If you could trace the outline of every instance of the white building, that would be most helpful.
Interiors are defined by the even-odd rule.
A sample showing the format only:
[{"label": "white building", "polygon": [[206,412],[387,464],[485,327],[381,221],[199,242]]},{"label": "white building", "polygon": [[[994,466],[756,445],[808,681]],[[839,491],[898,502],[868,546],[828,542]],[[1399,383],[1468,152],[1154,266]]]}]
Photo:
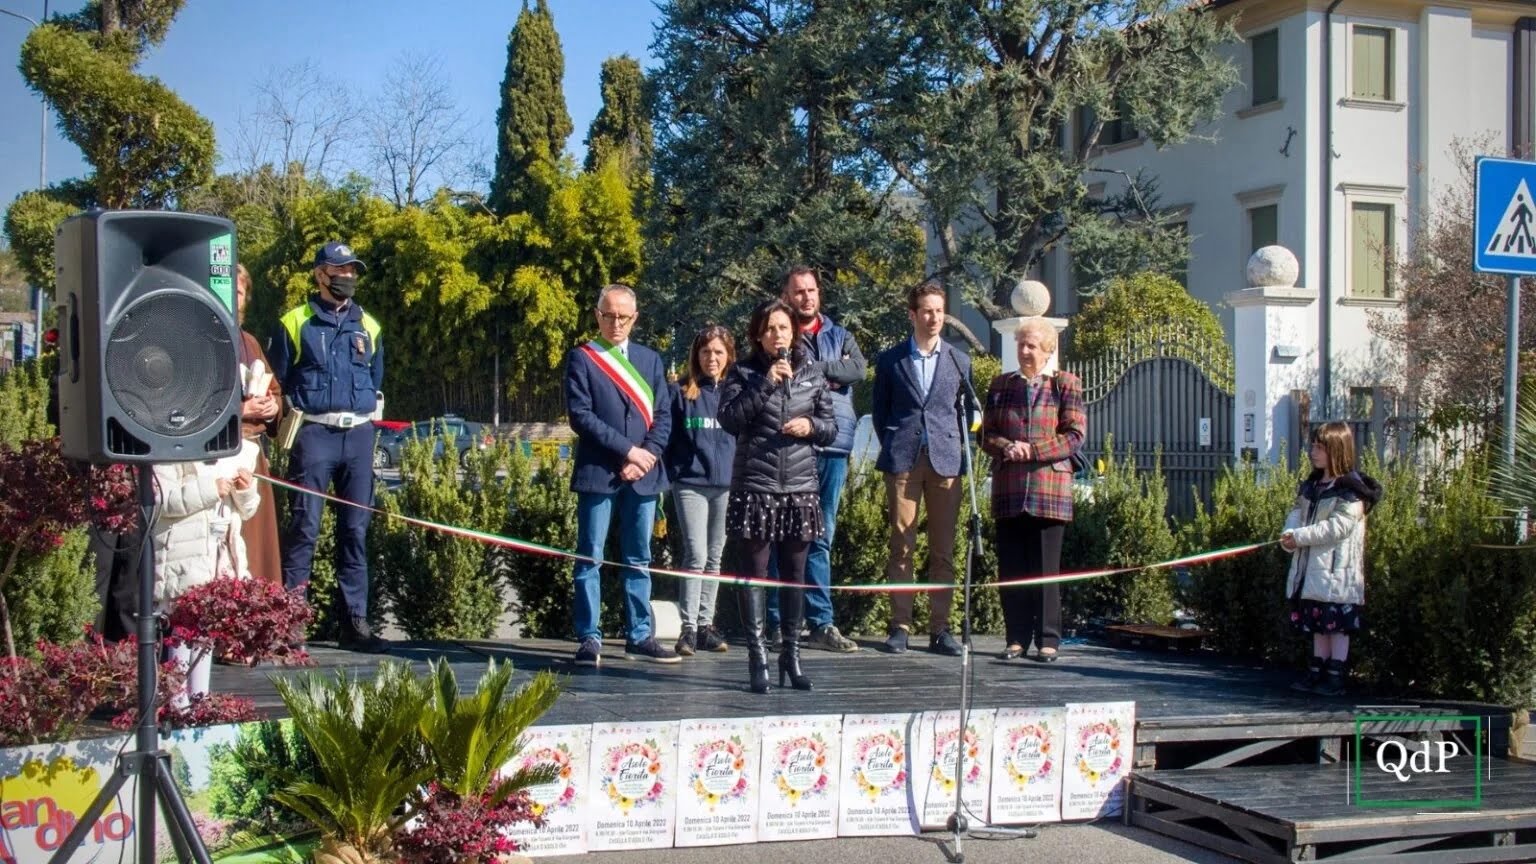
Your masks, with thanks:
[{"label": "white building", "polygon": [[[1186,287],[1216,310],[1234,342],[1234,313],[1223,296],[1245,287],[1244,266],[1253,250],[1272,243],[1286,246],[1301,262],[1299,286],[1316,291],[1317,344],[1309,359],[1316,366],[1313,393],[1331,393],[1336,412],[1353,389],[1376,384],[1400,385],[1398,358],[1367,329],[1370,311],[1396,309],[1384,249],[1407,250],[1417,212],[1459,179],[1459,168],[1447,151],[1454,139],[1492,135],[1492,149],[1530,154],[1533,135],[1533,57],[1536,53],[1536,1],[1518,0],[1209,0],[1217,14],[1232,15],[1244,41],[1228,48],[1243,82],[1226,94],[1221,119],[1200,131],[1201,139],[1160,150],[1138,136],[1119,141],[1109,127],[1097,165],[1133,175],[1143,168],[1159,178],[1160,206],[1179,215],[1192,241]],[[1069,257],[1062,253],[1051,261],[1044,276],[1052,286],[1071,286]],[[1077,306],[1075,290],[1055,290],[1056,312],[1069,315]],[[1084,179],[1115,193],[1121,177],[1097,172]]]}]

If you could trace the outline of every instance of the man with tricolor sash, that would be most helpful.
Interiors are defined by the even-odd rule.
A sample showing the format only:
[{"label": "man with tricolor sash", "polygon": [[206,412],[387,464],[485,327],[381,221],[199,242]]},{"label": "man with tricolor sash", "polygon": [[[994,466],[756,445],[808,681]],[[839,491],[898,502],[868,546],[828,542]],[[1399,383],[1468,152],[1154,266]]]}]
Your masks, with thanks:
[{"label": "man with tricolor sash", "polygon": [[600,567],[611,522],[618,520],[627,630],[624,656],[629,659],[666,663],[680,662],[678,655],[655,640],[650,595],[650,547],[658,497],[668,484],[660,459],[672,430],[664,363],[657,353],[628,339],[638,317],[636,293],[627,285],[610,284],[601,291],[596,309],[600,337],[568,352],[564,387],[569,423],[577,436],[571,489],[577,493],[577,561],[573,568],[574,596],[573,625],[580,644],[573,661],[580,666],[600,666],[602,646],[600,623]]}]

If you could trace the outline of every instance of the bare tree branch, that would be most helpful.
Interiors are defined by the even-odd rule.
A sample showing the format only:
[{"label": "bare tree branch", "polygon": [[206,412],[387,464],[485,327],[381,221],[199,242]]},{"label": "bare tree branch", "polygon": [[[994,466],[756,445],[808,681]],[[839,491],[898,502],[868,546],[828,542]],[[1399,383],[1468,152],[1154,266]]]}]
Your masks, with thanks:
[{"label": "bare tree branch", "polygon": [[388,192],[397,207],[405,207],[429,198],[435,188],[455,185],[471,171],[469,124],[454,98],[451,85],[439,57],[406,52],[395,61],[374,104],[370,119],[370,162],[378,186]]}]

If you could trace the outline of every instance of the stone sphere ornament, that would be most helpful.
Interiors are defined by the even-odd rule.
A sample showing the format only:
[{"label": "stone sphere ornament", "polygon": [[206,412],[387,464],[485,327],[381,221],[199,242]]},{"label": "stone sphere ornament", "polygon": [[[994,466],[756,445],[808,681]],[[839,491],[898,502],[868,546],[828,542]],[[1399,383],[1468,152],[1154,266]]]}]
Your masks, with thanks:
[{"label": "stone sphere ornament", "polygon": [[1250,257],[1246,266],[1246,275],[1249,287],[1294,287],[1299,277],[1299,264],[1294,254],[1285,247],[1277,245],[1269,245],[1256,250]]},{"label": "stone sphere ornament", "polygon": [[1025,317],[1037,317],[1045,314],[1050,307],[1051,297],[1049,289],[1043,282],[1025,279],[1018,282],[1011,293],[1010,300],[1011,306],[1018,315]]}]

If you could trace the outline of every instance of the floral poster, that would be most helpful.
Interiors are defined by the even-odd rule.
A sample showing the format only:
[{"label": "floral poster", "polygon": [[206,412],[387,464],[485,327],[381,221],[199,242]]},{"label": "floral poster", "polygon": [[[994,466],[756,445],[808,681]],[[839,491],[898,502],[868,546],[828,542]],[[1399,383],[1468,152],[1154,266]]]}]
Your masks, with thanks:
[{"label": "floral poster", "polygon": [[965,734],[961,739],[958,711],[924,712],[914,750],[914,764],[922,768],[921,776],[915,775],[915,798],[920,804],[921,824],[924,829],[943,829],[955,809],[957,785],[956,762],[961,753],[960,772],[964,783],[963,798],[965,806],[973,821],[987,823],[989,777],[991,773],[991,738],[993,726],[993,711],[989,709],[968,712]]},{"label": "floral poster", "polygon": [[1069,703],[1066,707],[1066,759],[1063,770],[1062,818],[1066,820],[1095,818],[1119,814],[1124,804],[1125,787],[1124,780],[1132,763],[1135,702],[1110,703]]},{"label": "floral poster", "polygon": [[758,719],[682,720],[677,750],[679,761],[675,846],[682,847],[751,843],[757,840],[758,758]]},{"label": "floral poster", "polygon": [[837,715],[765,718],[761,723],[761,748],[760,789],[757,833],[760,841],[828,839],[837,837],[842,717]]},{"label": "floral poster", "polygon": [[674,833],[677,765],[676,745],[678,722],[626,723],[593,724],[588,806],[586,810],[588,851],[672,847]]},{"label": "floral poster", "polygon": [[535,810],[546,822],[541,830],[527,824],[517,825],[512,834],[524,853],[530,856],[580,854],[587,851],[586,821],[584,816],[589,804],[588,786],[591,725],[533,727],[525,733],[526,745],[514,760],[502,768],[507,776],[522,770],[544,767],[554,769],[556,776],[552,781],[530,787],[529,792]]},{"label": "floral poster", "polygon": [[840,836],[879,836],[917,833],[918,827],[914,818],[908,739],[916,730],[918,715],[907,713],[876,715],[846,715],[844,719],[838,830]]},{"label": "floral poster", "polygon": [[999,709],[996,713],[993,729],[992,770],[989,823],[999,825],[1061,821],[1062,757],[1065,748],[1066,714],[1064,707],[1045,708]]}]

